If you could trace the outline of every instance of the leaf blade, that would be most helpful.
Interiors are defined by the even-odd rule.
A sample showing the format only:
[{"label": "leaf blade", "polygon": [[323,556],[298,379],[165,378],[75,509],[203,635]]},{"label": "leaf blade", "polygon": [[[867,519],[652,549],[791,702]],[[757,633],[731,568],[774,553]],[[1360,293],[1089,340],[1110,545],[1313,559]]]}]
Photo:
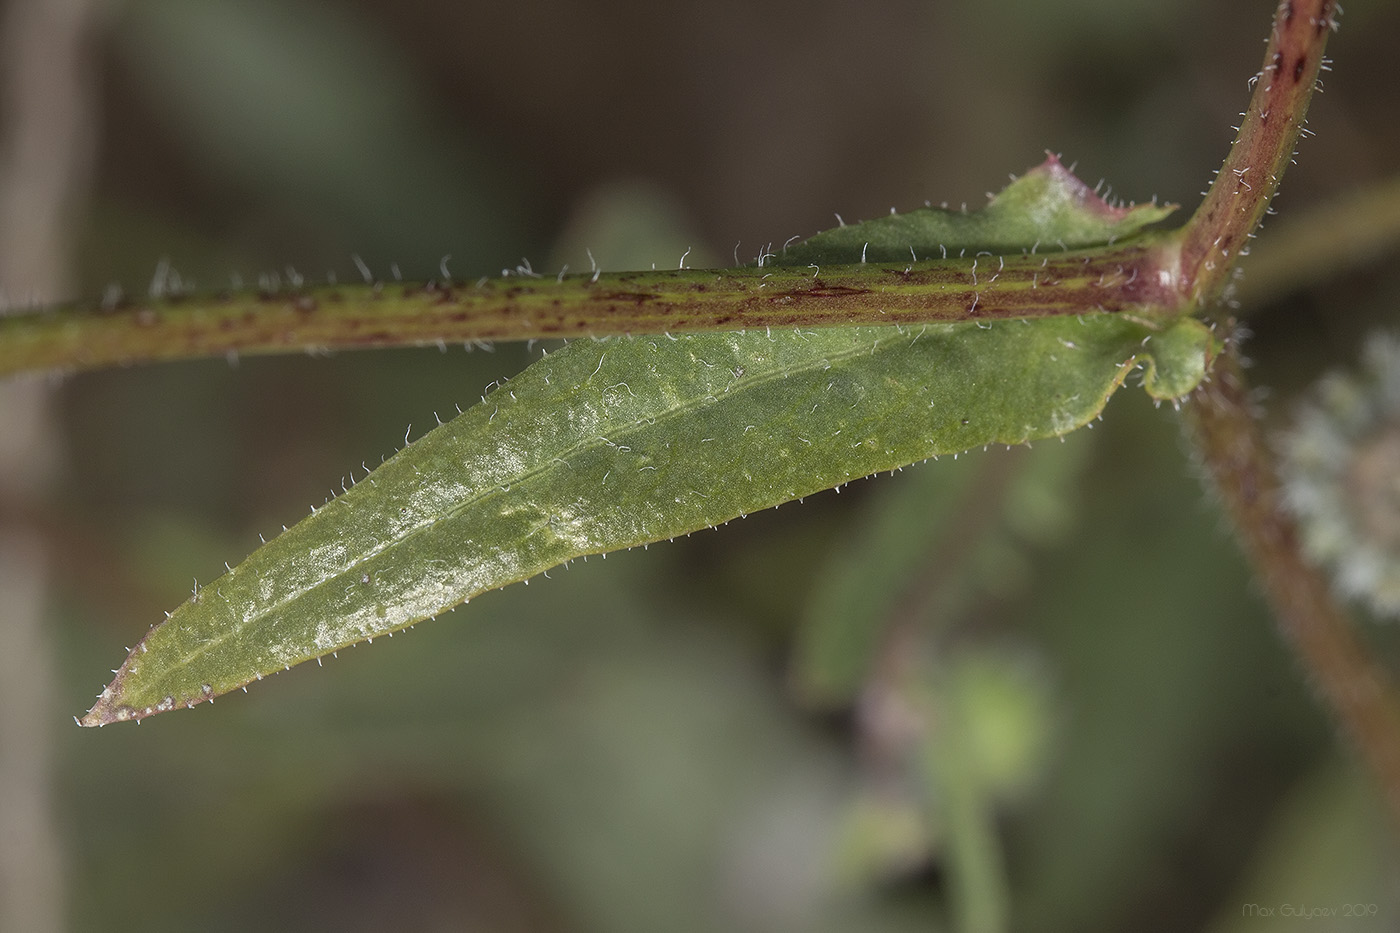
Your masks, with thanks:
[{"label": "leaf blade", "polygon": [[[897,328],[837,328],[774,334],[759,331],[578,341],[549,356],[460,416],[416,441],[345,493],[203,589],[147,634],[82,723],[100,725],[196,704],[293,665],[436,616],[477,594],[524,579],[578,557],[674,537],[877,472],[994,443],[1016,444],[1065,433],[1094,419],[1130,370],[1146,365],[1149,389],[1178,391],[1201,380],[1215,345],[1209,330],[1190,318],[1157,332],[1120,316]],[[1172,351],[1159,360],[1141,344],[1152,335]]]}]

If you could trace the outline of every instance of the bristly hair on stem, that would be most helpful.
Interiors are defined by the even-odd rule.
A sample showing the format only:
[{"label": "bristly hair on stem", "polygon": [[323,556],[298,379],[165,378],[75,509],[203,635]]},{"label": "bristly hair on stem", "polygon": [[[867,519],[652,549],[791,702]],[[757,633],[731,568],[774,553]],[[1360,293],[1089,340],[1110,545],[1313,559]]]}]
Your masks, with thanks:
[{"label": "bristly hair on stem", "polygon": [[[1278,619],[1281,634],[1310,675],[1311,682],[1378,781],[1394,818],[1400,823],[1400,696],[1385,669],[1370,656],[1351,618],[1337,602],[1328,579],[1304,554],[1299,529],[1284,509],[1273,453],[1265,443],[1234,339],[1184,409],[1185,425],[1209,478]],[[1193,302],[1201,309],[1219,304],[1238,260],[1263,219],[1286,166],[1290,164],[1339,8],[1335,0],[1284,0],[1278,6],[1262,69],[1254,80],[1254,93],[1234,144],[1206,198],[1182,232],[1182,280]]]},{"label": "bristly hair on stem", "polygon": [[1293,155],[1304,125],[1306,112],[1322,65],[1327,38],[1336,27],[1339,7],[1335,0],[1282,0],[1276,13],[1262,68],[1252,80],[1253,94],[1231,149],[1205,199],[1182,231],[1181,268],[1183,283],[1195,304],[1204,308],[1218,302],[1240,257],[1254,237]]},{"label": "bristly hair on stem", "polygon": [[119,299],[102,308],[74,305],[0,319],[0,376],[35,370],[77,371],[132,363],[227,355],[434,345],[480,341],[871,324],[909,324],[1016,319],[1122,312],[1143,320],[1167,316],[1180,304],[1178,293],[1161,284],[1160,270],[1175,253],[1162,234],[1150,234],[1111,247],[997,256],[992,276],[979,276],[975,257],[841,265],[624,272],[550,277],[511,276],[474,282],[384,283],[306,287],[290,291]]}]

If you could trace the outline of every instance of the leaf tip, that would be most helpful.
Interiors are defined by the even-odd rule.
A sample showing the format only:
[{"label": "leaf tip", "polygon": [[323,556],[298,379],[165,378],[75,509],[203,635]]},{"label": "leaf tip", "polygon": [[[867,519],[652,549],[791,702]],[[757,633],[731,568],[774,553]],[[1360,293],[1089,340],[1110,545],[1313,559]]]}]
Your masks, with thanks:
[{"label": "leaf tip", "polygon": [[1063,164],[1059,154],[1046,149],[1044,161],[1026,173],[1026,177],[1039,175],[1044,176],[1051,186],[1070,198],[1077,207],[1112,224],[1116,224],[1128,219],[1136,221],[1134,228],[1159,221],[1178,209],[1180,205],[1164,202],[1158,203],[1155,198],[1150,202],[1139,204],[1129,203],[1112,204],[1099,193],[1099,188],[1091,188],[1068,167]]},{"label": "leaf tip", "polygon": [[136,697],[128,688],[128,679],[139,671],[139,666],[132,662],[147,650],[144,638],[115,672],[115,676],[97,697],[96,702],[77,722],[81,727],[100,727],[117,722],[134,721],[138,722],[150,716],[178,708],[189,708],[214,696],[213,688],[208,684],[204,684],[199,695],[178,697],[168,694],[158,698],[141,698],[141,685],[136,688]]},{"label": "leaf tip", "polygon": [[148,716],[176,707],[172,696],[153,706],[141,707],[130,704],[125,687],[125,679],[132,671],[129,661],[117,671],[113,681],[102,690],[93,706],[77,722],[82,727],[100,727],[114,723],[128,721],[140,721]]},{"label": "leaf tip", "polygon": [[85,715],[77,720],[79,725],[85,727],[100,727],[117,722],[134,721],[138,722],[151,716],[179,708],[189,708],[209,697],[183,700],[178,700],[173,696],[167,696],[152,705],[136,706],[125,701],[125,696],[120,685],[115,681],[99,695],[97,702]]},{"label": "leaf tip", "polygon": [[137,719],[136,710],[120,701],[118,695],[120,691],[119,684],[115,681],[99,694],[96,703],[80,718],[75,716],[75,723],[84,728],[101,727],[111,723]]}]

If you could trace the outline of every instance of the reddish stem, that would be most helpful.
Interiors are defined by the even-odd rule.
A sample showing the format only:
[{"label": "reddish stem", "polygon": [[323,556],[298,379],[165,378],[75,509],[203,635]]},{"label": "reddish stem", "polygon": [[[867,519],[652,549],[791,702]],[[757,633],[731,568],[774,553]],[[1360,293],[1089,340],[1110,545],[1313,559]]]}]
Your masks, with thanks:
[{"label": "reddish stem", "polygon": [[1254,92],[1234,144],[1206,198],[1183,230],[1181,261],[1183,283],[1198,307],[1218,302],[1237,259],[1257,229],[1278,186],[1283,171],[1291,161],[1320,68],[1328,35],[1336,26],[1337,0],[1283,0],[1278,6],[1262,69],[1253,80]]},{"label": "reddish stem", "polygon": [[[1342,733],[1354,743],[1379,782],[1394,817],[1400,823],[1400,694],[1358,636],[1354,622],[1333,598],[1328,580],[1304,556],[1297,527],[1281,506],[1280,484],[1249,399],[1249,391],[1232,344],[1216,362],[1210,379],[1196,392],[1186,410],[1186,422],[1217,491],[1280,623],[1281,634],[1312,676],[1315,688],[1332,710]],[[1259,225],[1295,148],[1338,9],[1335,0],[1284,0],[1278,6],[1261,73],[1256,76],[1254,94],[1235,143],[1205,201],[1181,233],[1182,285],[1199,308],[1219,302],[1238,257]]]},{"label": "reddish stem", "polygon": [[349,349],[455,342],[817,326],[907,324],[1121,313],[1149,321],[1178,315],[1181,296],[1170,283],[1176,252],[1162,247],[1163,237],[1150,235],[1114,246],[995,257],[978,278],[977,258],[858,265],[635,272],[545,278],[518,276],[471,283],[323,286],[279,292],[111,301],[105,308],[80,305],[0,318],[0,375],[53,368],[77,371],[116,364],[241,353],[293,352],[310,348]]},{"label": "reddish stem", "polygon": [[1332,709],[1344,734],[1354,743],[1379,782],[1394,817],[1400,822],[1400,697],[1384,669],[1372,659],[1357,633],[1355,623],[1333,598],[1328,580],[1303,557],[1297,526],[1280,505],[1280,486],[1251,405],[1233,345],[1217,360],[1211,378],[1198,389],[1184,410],[1186,421],[1220,497],[1280,623],[1281,634],[1312,676],[1313,686]]}]

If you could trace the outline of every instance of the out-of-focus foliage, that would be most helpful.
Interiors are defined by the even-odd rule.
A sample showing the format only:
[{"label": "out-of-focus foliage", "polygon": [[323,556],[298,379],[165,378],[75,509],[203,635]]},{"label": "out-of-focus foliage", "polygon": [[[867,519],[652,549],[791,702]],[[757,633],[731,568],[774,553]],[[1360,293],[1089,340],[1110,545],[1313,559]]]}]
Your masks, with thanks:
[{"label": "out-of-focus foliage", "polygon": [[[952,866],[992,838],[1005,876],[981,888],[1025,931],[1263,929],[1240,916],[1248,903],[1378,904],[1347,929],[1392,929],[1394,851],[1372,835],[1380,811],[1331,739],[1181,455],[1172,415],[1134,398],[1113,403],[1067,479],[1042,450],[975,454],[943,486],[932,463],[670,544],[581,565],[524,589],[486,596],[436,625],[272,679],[257,692],[134,729],[80,732],[57,710],[74,929],[471,928],[486,930],[937,930],[961,896]],[[131,3],[119,7],[101,47],[105,125],[97,192],[84,223],[83,269],[89,294],[116,280],[141,289],[160,256],[204,286],[264,272],[355,275],[354,252],[381,274],[431,275],[445,254],[461,279],[549,256],[587,269],[584,247],[621,237],[616,189],[663,192],[645,212],[659,251],[598,253],[609,268],[675,264],[681,242],[723,262],[799,234],[932,201],[976,203],[1048,147],[1131,196],[1192,204],[1224,153],[1273,3],[1076,4],[1073,16],[1036,2],[767,3],[510,5],[435,1]],[[73,713],[101,686],[86,677],[190,588],[189,568],[207,580],[358,470],[532,357],[520,345],[481,350],[183,364],[81,376],[62,389],[68,456],[56,507],[43,514],[62,570],[53,623]],[[808,712],[787,685],[793,646],[811,599],[886,496],[908,512],[963,514],[975,586],[913,564],[893,586],[925,597],[910,668],[870,683],[849,715]],[[1278,207],[1285,212],[1400,168],[1389,40],[1400,26],[1393,4],[1349,9],[1313,129]],[[1287,394],[1359,344],[1356,335],[1395,312],[1395,273],[1378,270],[1326,295],[1304,291],[1257,319],[1257,378]],[[951,691],[987,763],[966,773],[960,838],[920,752],[940,741],[926,726]],[[974,497],[999,474],[1044,490],[1054,504],[1043,535],[998,527],[1012,512]],[[871,548],[931,547],[912,520]]]}]

